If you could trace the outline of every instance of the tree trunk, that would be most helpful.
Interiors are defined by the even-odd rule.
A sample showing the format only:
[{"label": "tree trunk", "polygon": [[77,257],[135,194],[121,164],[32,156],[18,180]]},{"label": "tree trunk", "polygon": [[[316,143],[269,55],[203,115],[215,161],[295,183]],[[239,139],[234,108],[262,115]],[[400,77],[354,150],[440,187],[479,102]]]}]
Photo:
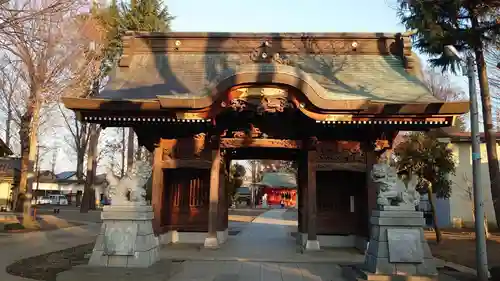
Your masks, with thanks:
[{"label": "tree trunk", "polygon": [[121,168],[120,175],[122,178],[125,174],[125,159],[126,145],[125,128],[122,128],[122,142],[121,159]]},{"label": "tree trunk", "polygon": [[143,149],[139,144],[138,147],[136,151],[136,161],[138,161],[142,160],[142,151]]},{"label": "tree trunk", "polygon": [[429,184],[427,191],[428,199],[431,207],[431,211],[433,220],[433,227],[435,232],[436,238],[436,242],[439,244],[442,240],[442,235],[437,223],[437,217],[436,212],[434,199],[433,197],[432,186]]},{"label": "tree trunk", "polygon": [[7,110],[6,129],[6,135],[5,140],[6,146],[10,148],[10,143],[11,127],[11,123],[13,118],[12,109],[12,101],[13,91],[10,91],[8,96],[7,105]]},{"label": "tree trunk", "polygon": [[133,129],[131,126],[128,130],[128,134],[127,153],[127,173],[131,173],[132,171],[133,164],[134,160],[134,138],[135,134]]},{"label": "tree trunk", "polygon": [[81,147],[78,147],[77,159],[76,176],[77,180],[80,181],[83,179],[83,169],[84,163],[85,149]]},{"label": "tree trunk", "polygon": [[29,165],[29,151],[30,135],[31,119],[32,121],[34,107],[28,106],[26,112],[21,116],[19,133],[21,148],[21,169],[19,186],[15,190],[15,194],[13,194],[13,204],[15,212],[22,212],[25,199],[26,199],[27,186]]},{"label": "tree trunk", "polygon": [[[483,45],[479,36],[477,36],[475,44],[476,43],[478,47],[474,50],[478,74],[481,99],[485,138],[488,161],[488,167],[490,179],[490,186],[495,215],[497,219],[497,227],[500,227],[500,200],[500,171],[496,146],[496,136],[492,118],[492,106],[487,74],[487,68],[483,51]],[[472,29],[477,30],[479,27],[479,22],[477,16],[472,16],[471,23]]]},{"label": "tree trunk", "polygon": [[87,213],[89,209],[95,209],[95,192],[93,186],[95,174],[94,172],[96,159],[96,153],[99,135],[99,132],[97,128],[97,124],[91,124],[89,131],[89,141],[87,159],[87,174],[84,188],[84,192],[81,205],[80,206],[80,213]]},{"label": "tree trunk", "polygon": [[35,218],[31,218],[31,207],[32,193],[33,185],[35,178],[34,168],[37,156],[38,138],[37,132],[38,132],[40,112],[40,104],[37,99],[32,107],[33,107],[33,116],[30,123],[29,143],[28,166],[27,175],[26,200],[24,201],[23,212],[23,225],[31,224]]},{"label": "tree trunk", "polygon": [[[496,144],[496,136],[492,119],[492,109],[491,100],[487,76],[486,65],[483,52],[477,49],[475,53],[476,57],[476,61],[478,72],[479,82],[481,97],[484,128],[486,145],[488,160],[488,165],[490,180],[490,187],[496,218],[500,218],[500,172]],[[500,227],[500,219],[497,219],[497,226]]]}]

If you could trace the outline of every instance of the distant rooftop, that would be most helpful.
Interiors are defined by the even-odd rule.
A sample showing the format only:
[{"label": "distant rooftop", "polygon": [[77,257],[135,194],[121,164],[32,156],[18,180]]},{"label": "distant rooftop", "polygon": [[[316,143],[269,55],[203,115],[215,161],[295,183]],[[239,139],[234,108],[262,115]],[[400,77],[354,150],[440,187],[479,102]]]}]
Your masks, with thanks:
[{"label": "distant rooftop", "polygon": [[263,174],[263,176],[262,180],[257,184],[271,187],[282,188],[297,188],[296,176],[294,174],[290,173],[284,173],[268,172]]},{"label": "distant rooftop", "polygon": [[[445,128],[440,128],[433,131],[439,139],[440,138],[450,138],[451,142],[471,142],[471,132],[463,132],[453,127],[443,127]],[[495,134],[497,142],[500,142],[500,132],[495,132]],[[480,132],[480,136],[481,142],[485,142],[485,134]]]}]

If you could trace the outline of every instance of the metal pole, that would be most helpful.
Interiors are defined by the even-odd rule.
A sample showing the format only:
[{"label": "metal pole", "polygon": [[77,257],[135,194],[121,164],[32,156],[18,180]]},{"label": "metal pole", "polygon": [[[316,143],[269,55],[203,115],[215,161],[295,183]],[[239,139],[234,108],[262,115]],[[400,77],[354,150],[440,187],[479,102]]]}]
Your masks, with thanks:
[{"label": "metal pole", "polygon": [[467,58],[467,73],[469,84],[470,108],[470,113],[472,144],[472,166],[473,178],[472,183],[474,198],[476,249],[476,264],[477,276],[479,281],[486,281],[489,279],[489,275],[487,259],[486,240],[484,224],[484,206],[483,193],[481,185],[480,172],[481,159],[480,148],[480,141],[478,115],[478,107],[475,76],[474,65],[474,59],[470,54]]}]

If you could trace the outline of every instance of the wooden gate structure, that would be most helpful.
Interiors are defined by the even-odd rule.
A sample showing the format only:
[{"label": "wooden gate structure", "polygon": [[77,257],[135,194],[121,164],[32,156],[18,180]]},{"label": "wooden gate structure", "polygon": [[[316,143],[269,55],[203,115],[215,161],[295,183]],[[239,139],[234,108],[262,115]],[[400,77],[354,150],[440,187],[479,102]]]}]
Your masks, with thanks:
[{"label": "wooden gate structure", "polygon": [[124,38],[124,52],[105,89],[96,96],[89,98],[65,97],[63,101],[66,107],[75,111],[80,120],[110,127],[133,127],[141,144],[154,153],[152,199],[154,210],[154,228],[164,242],[202,242],[207,237],[223,242],[226,238],[228,225],[228,200],[225,189],[230,159],[278,159],[298,161],[299,229],[301,239],[332,246],[355,246],[369,235],[369,213],[376,205],[376,192],[368,177],[372,166],[383,151],[391,147],[392,141],[399,131],[420,131],[452,125],[455,116],[468,111],[468,102],[444,102],[435,98],[419,79],[421,72],[418,59],[412,52],[409,38],[401,34],[353,33],[265,34],[243,33],[150,33],[128,32]]}]

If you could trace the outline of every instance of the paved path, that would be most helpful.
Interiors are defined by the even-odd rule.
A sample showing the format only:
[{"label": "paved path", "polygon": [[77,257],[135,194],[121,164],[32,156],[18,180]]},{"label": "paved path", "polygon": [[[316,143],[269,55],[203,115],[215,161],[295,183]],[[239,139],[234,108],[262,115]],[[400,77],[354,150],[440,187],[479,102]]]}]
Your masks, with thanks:
[{"label": "paved path", "polygon": [[[173,276],[171,281],[209,280],[214,281],[291,281],[297,280],[334,281],[344,280],[341,276],[341,269],[338,264],[326,263],[308,263],[309,257],[300,253],[294,239],[290,234],[290,228],[297,225],[297,221],[283,219],[284,209],[273,209],[262,214],[243,229],[239,235],[232,237],[217,251],[200,249],[197,254],[193,248],[190,258],[182,263],[180,272]],[[182,253],[178,252],[174,253],[168,248],[162,251],[162,255],[169,256]],[[275,261],[290,261],[277,263]]]},{"label": "paved path", "polygon": [[[258,281],[304,281],[308,280],[323,281],[344,281],[341,275],[341,269],[338,263],[331,261],[340,255],[330,255],[338,251],[324,251],[311,254],[302,254],[297,251],[295,240],[290,235],[290,228],[296,225],[296,221],[283,219],[284,210],[271,210],[256,218],[252,223],[245,227],[239,235],[233,237],[220,249],[215,251],[200,249],[183,249],[167,248],[162,251],[162,257],[171,259],[173,254],[180,258],[179,254],[184,254],[186,259],[183,263],[176,263],[173,277],[168,281],[243,281],[247,280]],[[4,268],[17,260],[92,242],[99,231],[101,224],[92,224],[45,232],[35,232],[23,234],[8,234],[0,235],[0,266]],[[3,270],[0,270],[0,281],[26,281],[31,280],[10,275]],[[164,268],[161,268],[157,279],[146,279],[157,281],[168,279]],[[121,281],[135,281],[141,278],[132,274]],[[90,279],[83,274],[78,276],[74,281],[86,281]],[[353,254],[351,262],[356,262],[360,254]],[[105,268],[100,277],[109,275]],[[346,253],[340,250],[342,258],[346,260]],[[440,276],[440,280],[450,281],[451,279]],[[105,280],[118,280],[112,278]],[[325,258],[330,262],[325,262]]]},{"label": "paved path", "polygon": [[[342,276],[342,271],[339,263],[356,263],[362,261],[363,256],[353,252],[338,250],[316,252],[309,254],[303,254],[298,251],[295,240],[290,235],[290,229],[298,224],[296,220],[287,220],[283,218],[286,214],[285,210],[275,209],[264,213],[255,219],[252,223],[245,227],[239,235],[230,238],[226,244],[216,251],[192,248],[179,251],[167,247],[162,253],[163,257],[178,255],[178,259],[183,252],[186,259],[176,271],[177,273],[168,281],[289,281],[347,281]],[[440,281],[451,281],[456,280],[446,275],[438,277]]]},{"label": "paved path", "polygon": [[50,231],[40,232],[34,232],[19,234],[1,234],[0,237],[0,269],[0,281],[10,281],[33,280],[10,275],[6,272],[5,268],[16,261],[22,259],[64,249],[80,245],[93,242],[100,229],[100,224],[91,224],[87,225],[79,226]]},{"label": "paved path", "polygon": [[356,251],[340,249],[334,250],[328,250],[310,253],[302,253],[300,247],[297,246],[295,238],[290,235],[291,229],[296,229],[297,221],[292,219],[283,219],[287,214],[284,209],[273,209],[262,214],[249,224],[241,229],[243,230],[236,236],[230,236],[227,242],[220,247],[222,248],[215,250],[208,250],[203,248],[202,245],[174,245],[164,247],[160,253],[162,258],[171,259],[207,261],[215,260],[224,261],[280,262],[298,262],[303,263],[320,262],[328,262],[340,264],[362,262],[364,257]]}]

